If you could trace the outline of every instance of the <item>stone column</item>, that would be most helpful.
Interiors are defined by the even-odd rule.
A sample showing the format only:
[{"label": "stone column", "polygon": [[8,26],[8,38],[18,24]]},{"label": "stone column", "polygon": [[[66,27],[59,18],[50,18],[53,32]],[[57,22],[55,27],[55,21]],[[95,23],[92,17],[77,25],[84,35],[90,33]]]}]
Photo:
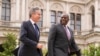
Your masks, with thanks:
[{"label": "stone column", "polygon": [[15,0],[11,0],[11,21],[16,21],[16,1]]},{"label": "stone column", "polygon": [[1,11],[2,7],[2,0],[0,0],[0,16],[1,14],[0,19],[1,21],[1,18],[2,14],[1,16],[2,10]]},{"label": "stone column", "polygon": [[29,5],[29,0],[26,0],[25,2],[26,6],[25,7],[26,10],[25,13],[26,11],[25,18],[24,20],[29,20],[29,8],[28,3]]},{"label": "stone column", "polygon": [[82,26],[81,27],[82,31],[85,31],[82,33],[87,34],[88,32],[88,31],[92,29],[92,23],[91,19],[92,21],[91,17],[91,13],[89,9],[87,8],[90,8],[86,5],[84,6],[85,10],[83,11],[82,18],[81,23],[82,21]]},{"label": "stone column", "polygon": [[43,27],[47,27],[46,26],[47,21],[46,23],[47,16],[46,18],[47,14],[46,9],[43,9]]},{"label": "stone column", "polygon": [[100,20],[99,17],[100,19],[99,15],[100,13],[98,3],[99,5],[99,1],[97,0],[95,0],[95,26],[94,31],[100,31]]},{"label": "stone column", "polygon": [[20,1],[22,0],[16,0],[16,18],[15,16],[17,22],[18,21],[20,20]]},{"label": "stone column", "polygon": [[[70,19],[70,10],[69,3],[67,1],[65,4],[65,10],[68,15],[69,15],[69,19]],[[68,26],[70,26],[70,21],[69,21]]]},{"label": "stone column", "polygon": [[[91,25],[91,14],[89,13],[83,13],[85,14],[80,14],[82,15],[81,18],[81,25],[82,35],[88,34],[89,32],[89,30],[93,29],[91,27],[92,23]],[[85,9],[85,11],[86,11],[86,10]]]},{"label": "stone column", "polygon": [[26,0],[22,0],[22,2],[21,13],[22,13],[21,16],[22,21],[26,20],[26,9],[25,5],[26,7],[25,1],[26,3]]},{"label": "stone column", "polygon": [[46,2],[46,10],[44,11],[44,15],[45,15],[43,19],[45,19],[43,21],[44,27],[46,27],[44,31],[46,32],[50,31],[49,30],[50,25],[51,27],[50,20],[51,22],[50,17],[51,19],[50,14],[50,1],[48,0]]},{"label": "stone column", "polygon": [[47,3],[46,8],[46,20],[45,18],[46,26],[49,27],[50,27],[51,24],[50,23],[51,20],[49,19],[51,18],[50,13],[50,1],[48,0],[45,2]]},{"label": "stone column", "polygon": [[21,23],[20,24],[21,19],[20,21],[20,16],[21,12],[20,14],[20,8],[21,0],[11,0],[11,21],[15,22],[11,24],[11,26],[16,27],[20,27]]},{"label": "stone column", "polygon": [[70,5],[67,1],[66,4],[65,9],[67,10],[65,10],[67,14],[70,14]]}]

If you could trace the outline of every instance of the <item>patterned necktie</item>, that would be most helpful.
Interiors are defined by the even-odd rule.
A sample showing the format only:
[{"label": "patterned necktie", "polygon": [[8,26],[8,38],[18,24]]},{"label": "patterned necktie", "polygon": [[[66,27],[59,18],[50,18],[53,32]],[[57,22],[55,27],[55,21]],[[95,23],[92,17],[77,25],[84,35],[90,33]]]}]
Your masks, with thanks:
[{"label": "patterned necktie", "polygon": [[66,34],[68,38],[69,41],[71,37],[71,35],[69,30],[66,26],[65,28]]},{"label": "patterned necktie", "polygon": [[[69,27],[64,27],[66,32],[66,34],[68,38],[69,41],[71,37],[71,36],[70,32],[68,28]],[[70,48],[68,46],[68,51],[70,54]]]},{"label": "patterned necktie", "polygon": [[34,26],[36,26],[34,28],[37,35],[38,36],[39,36],[39,32],[37,24],[35,22]]}]

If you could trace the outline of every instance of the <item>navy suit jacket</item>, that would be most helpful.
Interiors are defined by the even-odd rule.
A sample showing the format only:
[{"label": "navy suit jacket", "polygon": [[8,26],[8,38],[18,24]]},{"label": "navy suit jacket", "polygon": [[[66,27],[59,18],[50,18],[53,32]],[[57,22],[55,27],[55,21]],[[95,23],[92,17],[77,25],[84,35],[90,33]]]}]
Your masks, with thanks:
[{"label": "navy suit jacket", "polygon": [[[21,31],[20,31],[20,41],[22,42],[20,43],[20,47],[18,51],[18,56],[42,56],[42,52],[41,49],[39,49],[36,47],[39,41],[40,34],[39,34],[39,36],[36,36],[37,34],[35,33],[35,30],[32,24],[31,21],[24,21],[23,24],[21,25]],[[39,33],[40,33],[40,32]]]}]

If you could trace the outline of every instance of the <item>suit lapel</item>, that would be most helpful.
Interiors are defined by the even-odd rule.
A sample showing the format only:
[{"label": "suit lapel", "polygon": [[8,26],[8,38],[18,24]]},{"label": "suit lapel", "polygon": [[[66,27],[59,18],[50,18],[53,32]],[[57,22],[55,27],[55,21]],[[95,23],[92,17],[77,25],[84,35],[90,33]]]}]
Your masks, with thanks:
[{"label": "suit lapel", "polygon": [[68,38],[65,30],[63,26],[64,25],[59,24],[61,28],[64,33],[64,35],[67,37],[65,37],[68,41],[71,41],[73,37],[73,34],[70,28],[68,26],[68,28],[70,32],[71,36],[70,40],[68,40]]},{"label": "suit lapel", "polygon": [[[28,23],[29,21],[29,26],[30,30],[34,33],[31,33],[35,35],[37,40],[38,40],[38,37],[36,35],[35,30],[31,22],[30,21],[29,19]],[[40,32],[39,33],[40,35]]]},{"label": "suit lapel", "polygon": [[63,26],[64,25],[59,24],[63,32],[63,34],[67,37],[65,37],[68,41],[68,38],[65,30]]},{"label": "suit lapel", "polygon": [[73,33],[71,29],[68,27],[68,28],[70,32],[71,37],[70,40],[71,41],[73,37]]}]

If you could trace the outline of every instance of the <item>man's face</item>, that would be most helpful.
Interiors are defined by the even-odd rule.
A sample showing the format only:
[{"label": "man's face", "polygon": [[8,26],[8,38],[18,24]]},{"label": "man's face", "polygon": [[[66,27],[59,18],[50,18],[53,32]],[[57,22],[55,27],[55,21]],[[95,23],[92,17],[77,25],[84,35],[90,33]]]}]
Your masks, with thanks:
[{"label": "man's face", "polygon": [[67,25],[67,24],[69,20],[68,16],[64,17],[61,17],[61,22],[59,22],[63,25]]},{"label": "man's face", "polygon": [[32,14],[32,20],[35,20],[33,21],[38,22],[41,16],[41,14],[40,10],[37,10],[36,12]]}]

